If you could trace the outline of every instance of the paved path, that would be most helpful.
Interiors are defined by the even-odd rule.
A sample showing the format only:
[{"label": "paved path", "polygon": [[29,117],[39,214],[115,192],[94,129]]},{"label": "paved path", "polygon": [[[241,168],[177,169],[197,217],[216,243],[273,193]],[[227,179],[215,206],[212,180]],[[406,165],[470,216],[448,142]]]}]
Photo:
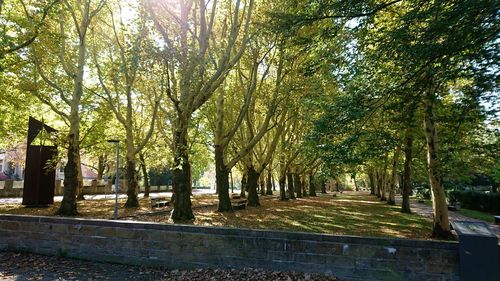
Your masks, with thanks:
[{"label": "paved path", "polygon": [[[450,221],[461,221],[482,222],[487,223],[492,231],[496,234],[500,240],[500,225],[497,225],[477,219],[467,217],[457,212],[449,211],[448,216]],[[418,203],[415,199],[410,201],[411,211],[428,218],[432,219],[432,207],[422,203]],[[396,196],[396,203],[400,205],[402,200],[401,196]]]},{"label": "paved path", "polygon": [[[84,195],[85,199],[90,200],[113,199],[115,198],[115,194],[97,194],[95,195]],[[0,198],[0,204],[22,204],[22,196],[17,198]],[[167,192],[158,192],[152,191],[154,192],[150,192],[150,197],[152,198],[161,197],[159,198],[171,197],[172,193],[171,191]],[[216,192],[211,189],[193,189],[193,195],[208,194],[213,194]],[[58,202],[62,201],[63,196],[54,196],[54,202]],[[119,194],[119,199],[127,198],[127,194]],[[144,193],[140,193],[138,197],[142,197]]]}]

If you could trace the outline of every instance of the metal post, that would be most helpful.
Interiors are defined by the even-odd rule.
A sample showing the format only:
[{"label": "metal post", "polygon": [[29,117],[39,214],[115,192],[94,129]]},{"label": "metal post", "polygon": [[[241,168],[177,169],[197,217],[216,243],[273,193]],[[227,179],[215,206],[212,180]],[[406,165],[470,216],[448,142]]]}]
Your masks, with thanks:
[{"label": "metal post", "polygon": [[119,178],[119,141],[117,140],[109,140],[107,141],[111,143],[115,143],[116,147],[116,168],[115,187],[115,196],[114,215],[114,220],[117,220],[118,218],[118,192],[120,179]]},{"label": "metal post", "polygon": [[119,169],[119,142],[116,142],[116,176],[115,193],[115,197],[114,216],[114,220],[117,220],[118,216],[118,192],[120,184]]}]

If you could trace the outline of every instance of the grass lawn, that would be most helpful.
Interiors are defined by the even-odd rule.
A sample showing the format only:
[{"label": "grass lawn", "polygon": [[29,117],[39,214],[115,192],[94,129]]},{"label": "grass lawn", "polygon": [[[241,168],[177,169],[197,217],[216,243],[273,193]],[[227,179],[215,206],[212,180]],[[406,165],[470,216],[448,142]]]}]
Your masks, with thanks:
[{"label": "grass lawn", "polygon": [[491,223],[494,223],[494,215],[490,213],[480,212],[482,211],[471,210],[462,208],[458,210],[458,213],[464,216],[481,220]]},{"label": "grass lawn", "polygon": [[[216,213],[216,195],[202,195],[193,197],[193,210],[196,217],[195,225],[236,227],[241,228],[269,229],[348,235],[387,237],[414,238],[427,239],[431,231],[431,223],[429,219],[415,214],[404,214],[399,212],[400,206],[389,206],[375,197],[365,193],[344,193],[334,197],[330,194],[321,194],[317,197],[309,197],[282,202],[273,197],[261,197],[261,206],[256,208],[250,207],[246,209],[229,213]],[[169,208],[151,210],[149,199],[141,199],[141,208],[128,210],[120,208],[120,217],[128,216],[123,219],[171,223],[168,212]],[[79,216],[89,218],[112,218],[114,200],[86,200],[78,203]],[[60,203],[56,203],[53,207],[45,208],[26,208],[19,205],[0,205],[0,213],[40,215],[52,215]],[[119,203],[124,204],[125,199]]]}]

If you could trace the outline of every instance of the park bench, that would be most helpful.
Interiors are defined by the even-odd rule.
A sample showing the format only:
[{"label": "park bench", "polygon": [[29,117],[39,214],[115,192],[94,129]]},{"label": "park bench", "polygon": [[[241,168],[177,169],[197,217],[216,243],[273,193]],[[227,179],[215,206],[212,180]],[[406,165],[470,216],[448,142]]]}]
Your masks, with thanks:
[{"label": "park bench", "polygon": [[165,198],[151,198],[151,207],[153,208],[157,208],[162,207],[169,206],[170,202]]},{"label": "park bench", "polygon": [[232,199],[240,199],[241,197],[241,195],[239,194],[232,194]]},{"label": "park bench", "polygon": [[461,203],[457,202],[453,204],[449,204],[448,206],[448,210],[451,211],[458,211],[460,208],[460,204]]},{"label": "park bench", "polygon": [[247,201],[245,198],[244,200],[240,200],[232,203],[232,206],[233,210],[242,210],[246,208],[246,205]]}]

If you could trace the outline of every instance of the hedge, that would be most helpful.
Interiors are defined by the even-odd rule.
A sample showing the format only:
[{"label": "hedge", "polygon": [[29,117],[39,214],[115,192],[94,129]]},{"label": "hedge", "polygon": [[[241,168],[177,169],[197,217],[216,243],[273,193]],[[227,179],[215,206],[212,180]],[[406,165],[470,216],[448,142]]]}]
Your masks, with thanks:
[{"label": "hedge", "polygon": [[462,207],[468,209],[492,213],[496,214],[500,214],[500,192],[492,192],[488,193],[473,191],[461,191],[455,190],[449,192],[449,202],[460,202]]}]

